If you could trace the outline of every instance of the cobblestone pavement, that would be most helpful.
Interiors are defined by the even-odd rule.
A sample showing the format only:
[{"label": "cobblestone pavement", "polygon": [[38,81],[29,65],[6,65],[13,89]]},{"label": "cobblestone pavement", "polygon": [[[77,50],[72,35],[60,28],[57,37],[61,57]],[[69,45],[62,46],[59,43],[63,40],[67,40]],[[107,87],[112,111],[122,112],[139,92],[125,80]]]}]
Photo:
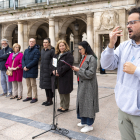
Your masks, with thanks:
[{"label": "cobblestone pavement", "polygon": [[[98,72],[97,74],[99,90],[99,98],[100,112],[96,114],[95,122],[93,126],[94,130],[85,134],[80,133],[80,128],[76,126],[79,121],[76,117],[76,112],[75,110],[76,106],[77,84],[76,80],[76,76],[74,76],[74,89],[71,94],[70,111],[62,114],[57,117],[58,127],[64,128],[70,131],[68,135],[74,139],[79,140],[120,140],[120,134],[118,129],[118,125],[117,116],[118,108],[115,101],[114,93],[114,89],[116,81],[116,74],[110,74],[100,75]],[[30,104],[30,102],[26,102],[26,103],[21,100],[19,101],[15,100],[11,100],[5,97],[0,97],[0,140],[31,140],[33,136],[41,133],[50,128],[50,124],[52,124],[53,118],[52,120],[53,114],[53,106],[46,107],[41,105],[46,99],[45,95],[45,91],[39,88],[39,79],[37,79],[38,91],[38,102],[34,104]],[[37,140],[67,140],[69,139],[56,133],[52,133],[53,131],[44,134],[34,139]],[[23,95],[23,99],[26,98],[27,89],[25,79],[23,81],[24,90]],[[57,107],[59,107],[59,94],[57,97]],[[2,89],[0,86],[0,91],[2,94]]]}]

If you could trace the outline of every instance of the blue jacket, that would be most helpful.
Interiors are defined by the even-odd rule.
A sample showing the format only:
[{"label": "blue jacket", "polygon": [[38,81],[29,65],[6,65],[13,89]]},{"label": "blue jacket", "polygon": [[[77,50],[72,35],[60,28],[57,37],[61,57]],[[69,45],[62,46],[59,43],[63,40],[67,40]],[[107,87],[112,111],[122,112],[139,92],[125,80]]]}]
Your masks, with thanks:
[{"label": "blue jacket", "polygon": [[6,71],[5,63],[6,63],[8,56],[9,58],[10,53],[12,53],[13,52],[12,47],[11,49],[8,45],[7,47],[2,49],[1,51],[0,49],[0,70],[5,71]]},{"label": "blue jacket", "polygon": [[26,65],[26,68],[30,69],[27,71],[23,71],[23,77],[26,78],[37,78],[38,76],[38,64],[40,56],[40,52],[36,46],[32,47],[34,48],[27,47],[29,48],[25,50],[22,60],[22,65],[23,69]]}]

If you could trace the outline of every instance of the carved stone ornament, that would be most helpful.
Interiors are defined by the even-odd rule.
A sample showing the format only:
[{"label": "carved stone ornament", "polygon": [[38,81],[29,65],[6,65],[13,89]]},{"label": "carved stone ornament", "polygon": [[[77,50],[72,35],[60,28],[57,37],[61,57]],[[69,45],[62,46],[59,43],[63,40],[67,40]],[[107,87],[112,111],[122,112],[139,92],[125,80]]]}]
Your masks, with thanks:
[{"label": "carved stone ornament", "polygon": [[18,13],[20,14],[16,15],[16,19],[20,19],[18,18],[22,19],[20,18],[32,17],[36,17],[34,16],[42,17],[40,16],[44,15],[45,11],[43,10],[39,10],[41,11],[33,11],[25,13]]},{"label": "carved stone ornament", "polygon": [[117,12],[115,11],[110,11],[108,10],[104,12],[101,16],[100,20],[100,24],[98,28],[99,31],[101,28],[101,27],[108,30],[112,29],[116,26],[119,26],[119,16]]}]

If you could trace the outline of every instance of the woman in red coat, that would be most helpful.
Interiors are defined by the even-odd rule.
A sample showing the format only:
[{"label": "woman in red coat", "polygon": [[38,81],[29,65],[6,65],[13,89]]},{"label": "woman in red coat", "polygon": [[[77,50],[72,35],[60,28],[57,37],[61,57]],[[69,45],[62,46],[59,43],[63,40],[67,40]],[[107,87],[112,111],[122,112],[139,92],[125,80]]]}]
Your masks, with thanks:
[{"label": "woman in red coat", "polygon": [[15,43],[13,46],[13,50],[14,52],[10,54],[5,64],[6,68],[10,70],[12,70],[12,76],[8,76],[9,83],[10,82],[14,83],[13,84],[13,88],[14,90],[13,92],[13,96],[9,99],[13,99],[17,98],[17,100],[21,100],[22,98],[23,87],[22,82],[23,73],[22,64],[22,59],[23,55],[20,51],[21,47],[19,44]]}]

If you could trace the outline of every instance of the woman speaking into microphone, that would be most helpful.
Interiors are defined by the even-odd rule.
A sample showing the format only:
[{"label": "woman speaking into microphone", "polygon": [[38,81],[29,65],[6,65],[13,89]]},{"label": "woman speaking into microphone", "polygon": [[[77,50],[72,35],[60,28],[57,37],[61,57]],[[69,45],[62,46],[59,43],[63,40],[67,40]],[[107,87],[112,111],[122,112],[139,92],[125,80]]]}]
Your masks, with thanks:
[{"label": "woman speaking into microphone", "polygon": [[95,113],[99,112],[98,97],[98,87],[96,75],[97,63],[97,58],[87,41],[83,41],[78,44],[79,51],[81,54],[83,56],[79,66],[80,66],[79,68],[74,66],[72,68],[77,74],[78,87],[77,98],[77,118],[81,120],[81,122],[77,124],[79,127],[83,127],[81,130],[81,132],[88,132],[92,130],[93,130],[93,126],[92,126],[95,120]]},{"label": "woman speaking into microphone", "polygon": [[[61,40],[59,40],[55,48],[55,54],[53,58],[57,59],[57,66],[56,71],[55,70],[55,67],[53,65],[51,66],[52,84],[52,89],[54,93],[55,88],[57,88],[60,96],[60,109],[59,107],[57,111],[64,112],[68,111],[70,102],[70,93],[72,92],[73,88],[73,72],[71,68],[71,67],[61,61],[63,60],[68,63],[68,64],[73,65],[73,61],[74,61],[73,55],[70,51],[69,47],[66,42],[67,41]],[[56,83],[55,85],[55,71],[56,72]]]}]

